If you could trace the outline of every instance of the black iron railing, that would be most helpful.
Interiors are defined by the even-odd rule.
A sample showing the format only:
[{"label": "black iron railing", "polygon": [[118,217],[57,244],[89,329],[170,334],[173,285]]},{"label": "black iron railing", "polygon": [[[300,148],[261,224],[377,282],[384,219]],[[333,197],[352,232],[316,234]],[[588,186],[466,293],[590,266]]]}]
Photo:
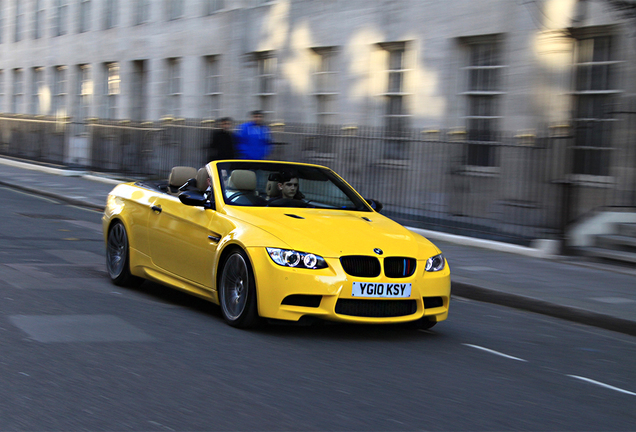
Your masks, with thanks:
[{"label": "black iron railing", "polygon": [[[397,136],[382,128],[334,126],[307,124],[275,124],[271,126],[274,145],[269,159],[314,163],[330,167],[341,175],[365,197],[377,199],[384,204],[384,214],[408,225],[523,244],[537,238],[561,238],[567,224],[584,212],[581,183],[572,169],[573,154],[572,137],[561,129],[547,129],[541,134],[501,135],[493,142],[467,140],[470,134],[463,131],[404,130]],[[0,120],[0,154],[39,161],[80,167],[130,178],[166,178],[172,166],[183,165],[199,167],[206,163],[207,149],[214,122],[201,120],[166,120],[143,123],[95,120],[78,123],[65,119],[19,116],[2,116]],[[606,196],[635,197],[636,179],[627,177],[614,184],[603,184],[608,190],[601,205],[611,205]],[[489,155],[486,163],[474,155],[481,152]],[[636,158],[634,150],[628,150],[625,156]]]}]

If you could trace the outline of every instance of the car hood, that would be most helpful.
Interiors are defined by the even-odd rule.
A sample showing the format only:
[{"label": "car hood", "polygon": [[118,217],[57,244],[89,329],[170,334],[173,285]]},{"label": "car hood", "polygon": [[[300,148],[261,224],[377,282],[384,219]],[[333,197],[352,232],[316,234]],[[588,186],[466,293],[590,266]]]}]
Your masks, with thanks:
[{"label": "car hood", "polygon": [[227,209],[230,216],[263,229],[283,242],[285,244],[263,244],[264,247],[286,247],[303,252],[313,253],[326,257],[339,257],[345,255],[373,255],[376,248],[381,249],[384,256],[405,256],[425,258],[439,253],[438,249],[426,239],[412,232],[395,222],[377,213],[367,212],[294,208],[251,208],[232,207]]}]

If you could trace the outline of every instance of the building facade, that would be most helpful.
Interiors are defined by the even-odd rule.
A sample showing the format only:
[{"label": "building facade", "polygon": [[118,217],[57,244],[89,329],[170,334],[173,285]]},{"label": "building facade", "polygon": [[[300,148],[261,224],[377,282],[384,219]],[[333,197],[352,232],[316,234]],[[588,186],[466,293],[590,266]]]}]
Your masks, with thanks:
[{"label": "building facade", "polygon": [[[532,130],[541,125],[569,124],[577,119],[599,117],[598,108],[634,91],[626,78],[633,62],[631,31],[603,1],[551,0],[522,1],[420,0],[128,0],[1,0],[0,5],[0,112],[118,119],[153,120],[168,116],[176,118],[214,118],[224,115],[243,118],[250,109],[265,109],[271,119],[289,122],[371,125],[398,129],[405,126],[436,128],[464,128],[478,140],[494,140],[500,131]],[[491,163],[487,154],[472,156],[482,164]]]}]

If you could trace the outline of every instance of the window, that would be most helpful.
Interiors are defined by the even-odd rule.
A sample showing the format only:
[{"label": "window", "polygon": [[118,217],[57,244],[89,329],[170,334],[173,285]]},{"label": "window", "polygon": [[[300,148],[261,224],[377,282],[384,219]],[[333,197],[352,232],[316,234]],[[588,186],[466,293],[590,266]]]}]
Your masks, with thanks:
[{"label": "window", "polygon": [[166,4],[167,20],[174,20],[182,17],[184,13],[184,4],[183,0],[165,0]]},{"label": "window", "polygon": [[68,9],[67,0],[55,0],[55,35],[58,36],[65,35],[67,32],[66,24],[67,18],[67,11]]},{"label": "window", "polygon": [[405,106],[404,78],[407,72],[405,64],[406,42],[391,42],[380,44],[381,48],[385,50],[387,55],[387,68],[386,72],[387,82],[386,92],[384,94],[384,119],[385,135],[388,139],[385,145],[384,157],[387,159],[406,159],[408,156],[408,142],[401,140],[407,129],[410,116],[406,111]]},{"label": "window", "polygon": [[11,111],[13,113],[19,113],[22,108],[23,99],[24,93],[24,78],[22,69],[13,69],[13,95]]},{"label": "window", "polygon": [[105,28],[110,29],[116,27],[118,23],[118,0],[105,0],[105,11],[104,15],[105,19]]},{"label": "window", "polygon": [[468,143],[466,157],[466,164],[471,166],[492,167],[496,166],[495,152],[496,148],[490,143],[499,140],[500,102],[502,91],[502,62],[501,43],[494,38],[486,39],[479,38],[468,42],[469,66],[464,68],[467,76],[466,106],[466,123]]},{"label": "window", "polygon": [[4,112],[4,92],[5,94],[4,87],[4,70],[0,70],[0,112]]},{"label": "window", "polygon": [[36,67],[32,69],[31,94],[32,100],[31,104],[30,113],[35,115],[42,114],[46,114],[45,109],[46,107],[43,106],[44,101],[43,94],[45,90],[45,71],[43,67]]},{"label": "window", "polygon": [[91,76],[91,69],[90,65],[79,65],[77,71],[77,78],[76,95],[78,103],[77,104],[78,109],[77,116],[81,122],[90,116],[90,109],[93,92],[93,82]]},{"label": "window", "polygon": [[132,89],[133,97],[131,109],[131,119],[138,121],[143,121],[146,117],[146,110],[147,76],[147,60],[137,60],[133,62],[133,73],[132,80],[133,78]]},{"label": "window", "polygon": [[23,29],[24,23],[24,0],[15,0],[15,30],[14,41],[19,42],[22,38]]},{"label": "window", "polygon": [[258,108],[264,112],[264,116],[266,119],[272,115],[274,111],[274,105],[275,87],[274,89],[276,67],[277,63],[273,51],[257,52],[256,54],[257,68],[257,74],[256,78],[257,88],[255,96],[258,98]]},{"label": "window", "polygon": [[204,116],[210,118],[215,119],[220,117],[221,109],[221,105],[220,101],[221,97],[220,77],[219,68],[220,64],[218,56],[205,56],[205,74],[204,78],[205,82],[205,91]]},{"label": "window", "polygon": [[384,44],[384,48],[388,51],[388,82],[386,96],[385,119],[385,126],[389,135],[397,137],[401,136],[406,127],[409,116],[405,113],[404,104],[404,76],[406,71],[404,63],[405,57],[405,43]]},{"label": "window", "polygon": [[81,33],[86,32],[90,30],[90,20],[91,0],[79,0],[79,32]]},{"label": "window", "polygon": [[120,70],[119,63],[114,62],[105,64],[105,92],[104,117],[110,119],[117,119],[117,100],[120,93]]},{"label": "window", "polygon": [[210,15],[216,12],[221,10],[225,8],[224,0],[205,0],[204,5],[205,9],[204,11],[204,15]]},{"label": "window", "polygon": [[52,113],[57,117],[63,117],[67,115],[66,106],[67,84],[67,70],[66,66],[59,66],[54,69],[54,73]]},{"label": "window", "polygon": [[323,125],[334,124],[336,119],[336,113],[335,104],[337,95],[336,88],[336,83],[337,73],[335,70],[335,64],[336,52],[335,48],[329,47],[325,48],[315,48],[313,49],[317,56],[316,68],[313,74],[317,112],[316,112],[318,124]]},{"label": "window", "polygon": [[609,36],[602,36],[579,39],[576,46],[574,125],[575,132],[573,173],[600,176],[608,176],[609,172],[611,152],[612,126],[615,120],[610,113],[620,90],[616,88],[617,63],[614,57],[614,39]]},{"label": "window", "polygon": [[167,68],[166,85],[167,92],[166,94],[167,98],[166,102],[167,114],[178,119],[180,112],[181,81],[180,59],[176,58],[171,58],[167,60]]},{"label": "window", "polygon": [[150,8],[149,1],[151,0],[134,0],[134,25],[140,25],[149,22],[149,11],[150,13],[149,6]]},{"label": "window", "polygon": [[44,35],[45,13],[44,4],[44,0],[35,0],[34,7],[34,39],[41,39]]}]

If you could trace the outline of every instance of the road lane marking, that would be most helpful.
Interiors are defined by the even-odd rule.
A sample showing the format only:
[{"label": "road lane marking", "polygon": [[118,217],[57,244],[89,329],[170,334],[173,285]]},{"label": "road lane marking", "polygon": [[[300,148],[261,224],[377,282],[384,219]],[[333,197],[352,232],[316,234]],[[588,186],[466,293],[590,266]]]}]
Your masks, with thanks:
[{"label": "road lane marking", "polygon": [[471,344],[465,344],[465,343],[461,345],[463,345],[488,352],[492,354],[498,355],[509,359],[525,362],[527,362],[527,360],[512,356],[493,350],[483,347]]},{"label": "road lane marking", "polygon": [[636,393],[632,392],[616,387],[597,381],[587,378],[579,376],[573,375],[566,375],[569,377],[593,384],[609,389],[617,391],[621,393],[627,394],[629,395],[636,396]]}]

